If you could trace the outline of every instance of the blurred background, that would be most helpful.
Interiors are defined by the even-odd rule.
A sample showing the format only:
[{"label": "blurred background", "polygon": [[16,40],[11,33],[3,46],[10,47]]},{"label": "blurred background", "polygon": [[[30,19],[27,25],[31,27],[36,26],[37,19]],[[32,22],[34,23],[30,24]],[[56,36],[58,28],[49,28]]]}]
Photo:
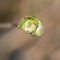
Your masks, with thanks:
[{"label": "blurred background", "polygon": [[[53,50],[54,52],[57,48],[60,54],[60,52],[59,48],[60,46],[60,42],[59,44],[60,40],[60,0],[0,0],[0,60],[9,60],[9,55],[12,54],[12,58],[10,60],[14,60],[16,58],[12,59],[14,57],[18,56],[17,55],[15,50],[17,49],[18,52],[17,53],[19,52],[19,56],[18,54],[19,57],[16,59],[21,60],[19,59],[24,60],[44,60],[42,59],[46,60],[50,60],[47,58],[46,57],[46,56],[50,56],[50,58],[52,55],[52,58],[50,59],[53,60],[55,60],[55,59],[52,59],[56,57],[56,58],[56,60],[59,60],[58,59],[60,60],[59,58],[60,57],[60,55],[57,53],[54,54],[53,53],[53,57],[52,54],[51,56]],[[38,42],[41,42],[34,45],[36,46],[31,45],[33,46],[33,48],[30,47],[29,51],[27,48],[27,51],[25,47],[28,45],[29,48],[30,45],[28,44],[30,41],[30,39],[35,40],[37,39],[35,38],[34,38],[28,35],[22,31],[21,31],[17,29],[16,28],[21,18],[25,16],[31,16],[31,15],[36,17],[39,18],[44,28],[44,34],[41,39],[39,37],[39,40],[42,40]],[[25,43],[27,45],[23,48],[24,50],[22,53],[22,54],[24,58],[24,59],[21,58],[20,55],[21,57],[20,48],[22,45],[23,47]],[[59,57],[57,57],[56,56],[56,54],[57,54],[57,56],[59,56]],[[15,51],[14,53],[11,52]]]}]

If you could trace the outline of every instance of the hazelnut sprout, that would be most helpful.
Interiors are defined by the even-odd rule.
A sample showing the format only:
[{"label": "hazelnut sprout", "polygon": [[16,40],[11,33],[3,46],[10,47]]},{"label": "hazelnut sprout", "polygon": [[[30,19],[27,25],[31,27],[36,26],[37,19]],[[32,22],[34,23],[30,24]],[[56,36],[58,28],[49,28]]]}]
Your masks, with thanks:
[{"label": "hazelnut sprout", "polygon": [[31,16],[27,16],[21,19],[19,25],[18,26],[19,30],[21,28],[22,29],[29,34],[36,36],[41,36],[43,32],[43,28],[41,24],[40,20],[35,17]]}]

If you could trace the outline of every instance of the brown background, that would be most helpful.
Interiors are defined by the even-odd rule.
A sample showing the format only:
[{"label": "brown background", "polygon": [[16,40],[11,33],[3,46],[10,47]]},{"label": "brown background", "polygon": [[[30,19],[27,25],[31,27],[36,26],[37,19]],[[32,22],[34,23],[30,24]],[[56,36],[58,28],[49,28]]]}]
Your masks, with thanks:
[{"label": "brown background", "polygon": [[[16,28],[13,28],[5,33],[4,33],[2,37],[0,37],[0,60],[10,60],[8,59],[13,60],[9,58],[11,58],[10,55],[13,55],[16,60],[16,58],[17,56],[17,60],[50,60],[48,59],[53,60],[60,60],[60,0],[7,0],[9,1],[5,0],[4,1],[2,0],[0,3],[1,3],[0,12],[0,21],[3,22],[3,21],[8,22],[13,22],[17,23],[16,22],[18,23],[20,18],[27,15],[31,15],[35,16],[41,20],[39,21],[41,21],[44,28],[44,34],[40,37],[39,38],[31,36],[27,34],[23,31]],[[38,40],[40,41],[37,41]],[[16,54],[16,57],[15,56]]]}]

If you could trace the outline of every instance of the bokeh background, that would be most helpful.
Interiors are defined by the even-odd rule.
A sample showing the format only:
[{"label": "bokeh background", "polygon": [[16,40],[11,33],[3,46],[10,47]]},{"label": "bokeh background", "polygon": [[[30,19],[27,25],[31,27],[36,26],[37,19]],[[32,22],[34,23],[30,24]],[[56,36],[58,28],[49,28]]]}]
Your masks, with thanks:
[{"label": "bokeh background", "polygon": [[[60,0],[0,0],[0,60],[60,60]],[[17,26],[21,18],[25,16],[31,16],[31,15],[36,17],[39,18],[43,26],[44,30],[44,32],[42,36],[38,38],[39,37],[35,37],[28,35],[30,34],[27,34],[23,31],[19,29],[17,29]]]}]

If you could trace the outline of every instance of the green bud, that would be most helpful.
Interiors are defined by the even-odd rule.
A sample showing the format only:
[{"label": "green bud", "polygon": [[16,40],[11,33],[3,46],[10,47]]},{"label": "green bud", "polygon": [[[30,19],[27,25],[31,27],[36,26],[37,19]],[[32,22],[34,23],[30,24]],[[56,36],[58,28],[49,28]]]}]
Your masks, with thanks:
[{"label": "green bud", "polygon": [[43,30],[40,20],[32,16],[27,16],[21,19],[19,24],[18,27],[20,29],[22,29],[29,34],[37,36],[41,36],[43,32]]}]

